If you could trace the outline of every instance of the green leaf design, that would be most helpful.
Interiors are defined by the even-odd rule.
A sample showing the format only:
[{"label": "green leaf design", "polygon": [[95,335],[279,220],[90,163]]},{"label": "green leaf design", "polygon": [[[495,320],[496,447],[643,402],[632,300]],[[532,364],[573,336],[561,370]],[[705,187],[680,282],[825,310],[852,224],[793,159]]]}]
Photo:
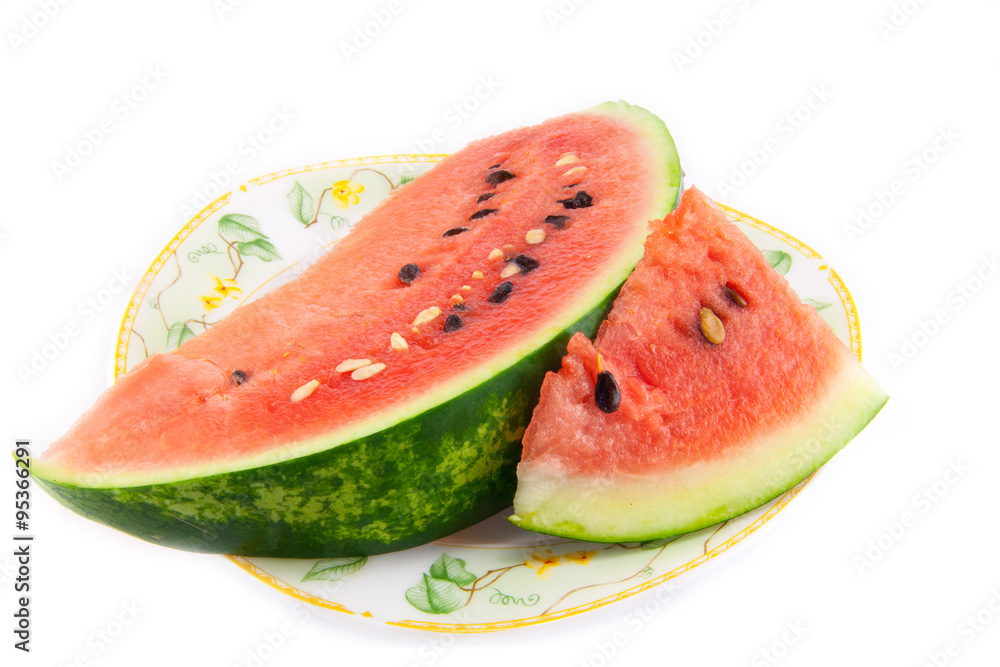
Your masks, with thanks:
[{"label": "green leaf design", "polygon": [[308,225],[312,220],[314,201],[312,196],[310,196],[297,180],[293,189],[288,193],[287,198],[291,212],[296,219],[303,224]]},{"label": "green leaf design", "polygon": [[814,307],[817,311],[821,311],[826,308],[833,304],[828,303],[820,302],[810,298],[808,299],[804,299],[803,302],[807,305]]},{"label": "green leaf design", "polygon": [[183,322],[177,322],[170,326],[167,334],[166,349],[169,350],[174,349],[186,341],[196,336],[192,329]]},{"label": "green leaf design", "polygon": [[263,238],[259,238],[249,242],[240,242],[236,244],[236,248],[241,255],[248,255],[255,256],[266,262],[281,258],[275,246],[269,241]]},{"label": "green leaf design", "polygon": [[432,578],[425,572],[420,583],[408,589],[405,594],[407,601],[415,608],[426,613],[435,614],[446,614],[456,610],[462,606],[460,589],[453,582]]},{"label": "green leaf design", "polygon": [[313,580],[337,581],[356,572],[362,568],[367,561],[367,555],[357,557],[350,557],[330,558],[317,561],[302,580],[303,582]]},{"label": "green leaf design", "polygon": [[790,255],[786,252],[778,250],[764,250],[763,253],[766,259],[775,271],[783,275],[787,273],[791,267],[792,260]]},{"label": "green leaf design", "polygon": [[414,181],[417,175],[413,172],[408,171],[401,174],[400,182],[400,186],[404,185],[409,182]]},{"label": "green leaf design", "polygon": [[641,543],[640,548],[643,550],[653,550],[661,548],[671,543],[679,538],[681,536],[672,536],[674,537],[663,538]]},{"label": "green leaf design", "polygon": [[261,232],[258,221],[254,218],[250,216],[241,214],[228,214],[219,219],[218,226],[219,233],[234,238],[238,241],[245,242],[252,242],[259,239],[269,238]]},{"label": "green leaf design", "polygon": [[469,572],[466,568],[466,563],[463,559],[454,558],[444,553],[432,565],[430,569],[430,576],[436,579],[449,581],[460,587],[468,586],[476,580],[477,576]]}]

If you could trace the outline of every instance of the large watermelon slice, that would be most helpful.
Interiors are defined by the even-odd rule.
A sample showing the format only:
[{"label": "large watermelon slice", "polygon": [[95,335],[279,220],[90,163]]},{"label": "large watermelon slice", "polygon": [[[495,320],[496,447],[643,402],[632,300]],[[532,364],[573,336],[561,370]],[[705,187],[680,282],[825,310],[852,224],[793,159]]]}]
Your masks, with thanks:
[{"label": "large watermelon slice", "polygon": [[812,307],[804,303],[764,257],[715,204],[694,188],[686,191],[679,207],[655,228],[647,241],[644,257],[626,283],[592,345],[582,333],[572,337],[560,371],[546,376],[539,402],[526,435],[512,522],[530,530],[599,542],[640,541],[681,534],[721,522],[763,504],[798,483],[835,454],[867,424],[888,398]]},{"label": "large watermelon slice", "polygon": [[355,226],[352,232],[300,277],[248,305],[170,353],[152,356],[121,379],[32,467],[37,480],[59,501],[85,516],[153,542],[195,551],[294,557],[381,553],[422,543],[470,525],[510,505],[520,444],[546,370],[557,366],[572,332],[593,333],[640,256],[650,220],[665,216],[680,196],[680,169],[673,141],[660,119],[645,110],[622,103],[609,104],[475,142],[393,194]]}]

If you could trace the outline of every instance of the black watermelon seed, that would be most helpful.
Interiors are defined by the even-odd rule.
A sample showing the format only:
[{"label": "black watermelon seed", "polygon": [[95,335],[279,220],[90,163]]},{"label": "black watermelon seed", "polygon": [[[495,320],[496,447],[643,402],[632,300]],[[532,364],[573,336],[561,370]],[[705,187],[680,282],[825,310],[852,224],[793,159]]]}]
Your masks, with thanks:
[{"label": "black watermelon seed", "polygon": [[462,328],[463,322],[457,314],[450,314],[445,320],[443,329],[446,334]]},{"label": "black watermelon seed", "polygon": [[502,165],[499,163],[492,165],[488,168],[492,170],[498,168]]},{"label": "black watermelon seed", "polygon": [[544,222],[550,224],[556,229],[562,230],[566,227],[566,223],[570,220],[568,216],[554,215],[550,215],[545,218]]},{"label": "black watermelon seed", "polygon": [[596,383],[594,396],[596,405],[602,412],[610,414],[616,411],[619,407],[621,399],[620,391],[614,376],[608,371],[603,371],[598,374]]},{"label": "black watermelon seed", "polygon": [[457,227],[448,230],[441,236],[445,237],[449,237],[457,235],[462,233],[468,231],[468,228],[464,227]]},{"label": "black watermelon seed", "polygon": [[513,288],[512,282],[508,281],[504,281],[495,288],[488,300],[490,303],[497,304],[503,303],[507,299],[511,293]]},{"label": "black watermelon seed", "polygon": [[515,178],[514,174],[506,170],[499,170],[489,174],[486,178],[486,182],[491,185],[495,186],[505,181]]},{"label": "black watermelon seed", "polygon": [[398,273],[398,277],[400,281],[407,285],[409,285],[419,276],[420,270],[416,264],[412,263],[408,263],[401,268]]},{"label": "black watermelon seed", "polygon": [[453,310],[465,311],[467,310],[465,305],[462,303],[457,303],[452,306]]},{"label": "black watermelon seed", "polygon": [[493,197],[497,193],[493,192],[488,192],[490,193],[485,193],[479,196],[478,200],[477,198],[477,203],[481,203]]},{"label": "black watermelon seed", "polygon": [[573,209],[590,207],[592,204],[592,197],[583,190],[577,192],[573,199],[558,200],[566,209]]},{"label": "black watermelon seed", "polygon": [[237,385],[241,385],[248,381],[248,377],[247,373],[241,370],[234,370],[231,374],[230,379],[231,383]]},{"label": "black watermelon seed", "polygon": [[729,285],[725,285],[725,292],[728,298],[735,304],[741,308],[745,308],[747,305],[747,301],[736,289]]},{"label": "black watermelon seed", "polygon": [[499,209],[484,209],[477,211],[470,216],[469,221],[474,220],[482,218],[497,212]]},{"label": "black watermelon seed", "polygon": [[520,267],[522,273],[527,273],[539,267],[539,262],[535,259],[522,254],[515,257],[513,261]]}]

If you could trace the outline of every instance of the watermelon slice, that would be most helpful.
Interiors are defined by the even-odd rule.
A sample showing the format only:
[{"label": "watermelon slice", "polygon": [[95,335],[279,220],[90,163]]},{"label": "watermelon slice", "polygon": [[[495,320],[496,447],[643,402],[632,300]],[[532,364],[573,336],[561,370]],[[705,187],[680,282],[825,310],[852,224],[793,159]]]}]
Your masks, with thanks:
[{"label": "watermelon slice", "polygon": [[32,466],[35,477],[57,500],[83,515],[152,542],[194,551],[269,556],[304,557],[373,554],[410,547],[456,531],[510,506],[521,440],[546,370],[556,367],[572,332],[593,334],[619,288],[640,257],[649,222],[670,212],[680,195],[680,169],[674,144],[663,122],[645,110],[622,103],[611,103],[475,142],[388,197],[303,275],[244,307],[172,352],[153,356],[131,370]]},{"label": "watermelon slice", "polygon": [[693,187],[684,194],[680,207],[655,228],[647,241],[644,257],[626,283],[592,345],[582,333],[572,337],[560,371],[548,375],[525,438],[512,523],[534,531],[598,542],[641,541],[686,533],[729,519],[771,500],[804,479],[849,442],[878,412],[888,398],[812,306],[805,304],[763,256],[715,204]]}]

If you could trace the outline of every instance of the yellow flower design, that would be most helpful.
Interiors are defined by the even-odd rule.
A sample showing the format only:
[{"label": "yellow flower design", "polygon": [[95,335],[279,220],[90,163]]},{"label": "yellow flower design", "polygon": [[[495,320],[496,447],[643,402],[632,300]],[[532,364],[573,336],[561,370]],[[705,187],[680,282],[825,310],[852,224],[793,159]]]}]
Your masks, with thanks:
[{"label": "yellow flower design", "polygon": [[525,565],[533,569],[537,570],[536,574],[538,578],[546,578],[551,574],[550,570],[555,567],[562,564],[562,557],[554,554],[548,549],[537,551],[532,552],[531,557],[525,561]]},{"label": "yellow flower design", "polygon": [[200,297],[203,307],[208,311],[214,310],[220,306],[221,297],[212,296],[211,294],[207,294]]},{"label": "yellow flower design", "polygon": [[231,295],[235,300],[242,291],[235,280],[231,279],[221,279],[215,276],[212,276],[215,278],[216,284],[214,291],[220,295],[220,298],[224,298]]},{"label": "yellow flower design", "polygon": [[347,180],[341,180],[333,184],[331,191],[335,205],[342,209],[347,209],[350,205],[359,203],[359,194],[364,191],[364,186],[360,184]]},{"label": "yellow flower design", "polygon": [[532,552],[531,556],[523,563],[528,567],[534,569],[538,578],[547,578],[551,573],[551,569],[565,564],[578,565],[589,565],[598,552],[594,551],[575,551],[560,555],[553,554],[549,548]]},{"label": "yellow flower design", "polygon": [[564,558],[572,564],[585,565],[589,565],[589,563],[597,553],[597,551],[576,551],[565,554]]}]

